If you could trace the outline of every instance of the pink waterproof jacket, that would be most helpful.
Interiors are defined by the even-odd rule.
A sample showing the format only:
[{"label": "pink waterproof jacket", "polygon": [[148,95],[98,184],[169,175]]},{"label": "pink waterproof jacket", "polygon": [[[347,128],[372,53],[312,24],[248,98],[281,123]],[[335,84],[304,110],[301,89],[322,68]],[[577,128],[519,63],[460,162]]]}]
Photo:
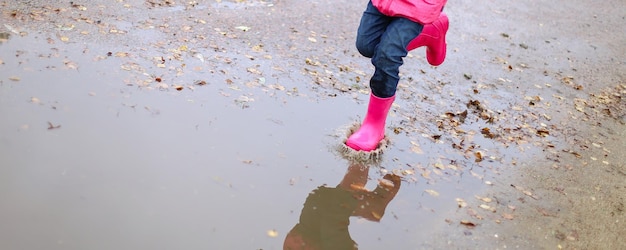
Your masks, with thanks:
[{"label": "pink waterproof jacket", "polygon": [[403,17],[422,24],[428,24],[434,22],[439,16],[447,0],[372,0],[372,4],[383,14],[388,16]]}]

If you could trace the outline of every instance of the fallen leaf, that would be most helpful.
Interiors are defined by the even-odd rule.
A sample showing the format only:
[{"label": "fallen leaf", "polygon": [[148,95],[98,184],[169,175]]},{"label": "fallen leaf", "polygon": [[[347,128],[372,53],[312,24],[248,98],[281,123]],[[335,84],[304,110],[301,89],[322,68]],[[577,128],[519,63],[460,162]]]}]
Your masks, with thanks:
[{"label": "fallen leaf", "polygon": [[483,156],[482,152],[478,151],[474,153],[474,155],[476,159],[475,161],[477,162],[481,162],[483,160]]},{"label": "fallen leaf", "polygon": [[494,208],[490,206],[485,204],[481,204],[479,207],[486,210],[490,211],[495,212],[495,208]]},{"label": "fallen leaf", "polygon": [[502,217],[505,219],[512,220],[514,217],[512,214],[504,213],[503,212]]},{"label": "fallen leaf", "polygon": [[484,202],[488,203],[492,202],[492,199],[487,197],[483,197],[475,196],[476,198]]},{"label": "fallen leaf", "polygon": [[435,168],[437,169],[444,170],[445,168],[445,166],[440,162],[436,162],[434,165]]},{"label": "fallen leaf", "polygon": [[456,202],[457,202],[459,208],[462,208],[467,206],[467,204],[464,200],[460,198],[456,198]]},{"label": "fallen leaf", "polygon": [[49,130],[56,129],[60,128],[62,126],[60,125],[56,125],[56,126],[54,125],[50,122],[48,122],[48,126],[49,125],[47,129]]},{"label": "fallen leaf", "polygon": [[538,135],[542,137],[545,137],[549,135],[549,131],[546,129],[538,129],[537,132]]},{"label": "fallen leaf", "polygon": [[126,57],[130,54],[126,52],[118,52],[114,54],[116,55],[114,56],[119,57]]},{"label": "fallen leaf", "polygon": [[426,192],[432,196],[435,197],[439,196],[439,193],[437,191],[429,189],[425,190],[425,192]]},{"label": "fallen leaf", "polygon": [[247,26],[238,26],[234,28],[238,29],[244,31],[244,32],[250,30],[251,28]]},{"label": "fallen leaf", "polygon": [[246,69],[248,70],[247,71],[251,73],[260,75],[262,74],[258,69],[251,67]]},{"label": "fallen leaf", "polygon": [[280,91],[284,91],[286,88],[283,86],[279,84],[272,84],[267,87],[269,87],[273,89],[280,90]]},{"label": "fallen leaf", "polygon": [[462,220],[461,219],[460,224],[469,227],[467,228],[472,228],[476,227],[476,224],[467,220]]},{"label": "fallen leaf", "polygon": [[278,236],[278,232],[277,231],[272,229],[273,230],[268,230],[267,233],[268,236],[273,238]]},{"label": "fallen leaf", "polygon": [[262,52],[263,50],[263,45],[261,44],[257,45],[256,45],[252,47],[252,50],[256,52]]},{"label": "fallen leaf", "polygon": [[67,68],[72,69],[78,69],[78,65],[74,62],[68,60],[64,60],[64,63]]},{"label": "fallen leaf", "polygon": [[413,175],[416,173],[412,170],[408,169],[406,170],[402,170],[402,174],[405,175]]},{"label": "fallen leaf", "polygon": [[430,179],[430,177],[431,171],[427,170],[424,170],[424,172],[422,172],[421,176],[425,178],[426,179]]}]

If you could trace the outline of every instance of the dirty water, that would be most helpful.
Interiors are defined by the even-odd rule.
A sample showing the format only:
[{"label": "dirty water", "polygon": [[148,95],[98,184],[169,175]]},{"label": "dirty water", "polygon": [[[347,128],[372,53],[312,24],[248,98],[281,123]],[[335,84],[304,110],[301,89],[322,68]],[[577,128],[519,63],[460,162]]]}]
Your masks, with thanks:
[{"label": "dirty water", "polygon": [[[3,82],[0,105],[3,118],[2,196],[5,219],[2,242],[6,248],[79,248],[87,246],[100,249],[129,248],[278,249],[282,244],[282,237],[296,224],[304,200],[311,191],[322,185],[336,186],[343,177],[350,163],[338,156],[332,146],[339,142],[337,128],[352,122],[344,113],[325,114],[313,110],[347,107],[357,110],[361,105],[346,99],[334,98],[318,102],[296,97],[272,97],[256,92],[252,103],[244,104],[220,94],[216,84],[209,84],[192,91],[172,91],[142,90],[119,81],[133,76],[125,72],[110,72],[102,69],[115,68],[117,62],[82,63],[82,52],[60,51],[59,53],[78,62],[78,69],[66,69],[61,58],[5,62],[3,75],[20,75],[19,82]],[[395,208],[387,211],[390,222],[374,223],[358,220],[352,236],[360,245],[379,246],[392,244],[421,231],[421,226],[403,218],[417,218],[423,223],[436,223],[439,219],[431,218],[430,213],[447,208],[422,190],[424,184],[411,182],[399,190]],[[31,36],[13,38],[2,45],[4,51],[19,51],[24,46],[38,48],[19,57],[53,53]],[[464,192],[462,186],[480,186],[480,181],[468,177],[458,179],[454,185],[433,185],[439,192]],[[372,168],[368,189],[382,176],[378,168]],[[408,233],[382,236],[390,227],[400,227]],[[275,230],[280,237],[267,237],[268,230]],[[381,235],[371,240],[369,235]],[[393,166],[403,163],[388,163]]]},{"label": "dirty water", "polygon": [[[314,244],[332,243],[323,250],[356,243],[360,249],[579,249],[624,247],[619,238],[624,232],[624,121],[624,81],[623,34],[601,40],[617,28],[590,29],[586,26],[623,22],[624,14],[613,8],[615,18],[599,15],[579,1],[562,3],[563,11],[584,9],[590,14],[579,21],[570,16],[542,21],[543,10],[522,15],[511,9],[531,10],[536,3],[555,5],[542,0],[525,3],[492,3],[480,7],[464,1],[447,6],[452,21],[447,62],[439,68],[424,67],[423,49],[412,52],[402,69],[400,92],[389,119],[387,133],[392,143],[380,164],[368,166],[348,162],[335,149],[347,127],[362,118],[368,94],[366,83],[372,66],[353,49],[353,35],[364,3],[316,1],[301,3],[286,1],[200,1],[182,2],[149,0],[145,1],[119,1],[108,7],[105,2],[47,4],[40,1],[1,2],[3,27],[0,37],[0,189],[0,249],[278,249],[304,238],[325,237],[304,229],[323,228],[322,233],[340,230],[333,240],[314,240]],[[532,37],[526,28],[514,25],[525,19],[536,28]],[[578,41],[576,32],[592,32],[590,37]],[[328,209],[337,203],[346,204],[344,209]]]}]

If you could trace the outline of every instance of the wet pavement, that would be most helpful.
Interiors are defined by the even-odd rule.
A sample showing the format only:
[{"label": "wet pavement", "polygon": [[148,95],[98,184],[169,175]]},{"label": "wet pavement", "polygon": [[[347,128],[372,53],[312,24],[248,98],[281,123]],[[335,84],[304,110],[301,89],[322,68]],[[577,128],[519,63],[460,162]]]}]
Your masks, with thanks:
[{"label": "wet pavement", "polygon": [[307,242],[315,249],[344,249],[356,242],[359,249],[625,249],[626,157],[626,107],[624,2],[607,0],[610,9],[581,1],[531,1],[515,3],[457,1],[445,7],[451,20],[447,61],[437,69],[426,65],[423,48],[411,52],[402,69],[400,89],[387,125],[391,143],[380,164],[364,165],[348,161],[336,150],[348,127],[362,118],[368,94],[367,81],[373,67],[354,48],[354,36],[365,1],[196,1],[122,0],[48,3],[44,1],[0,1],[0,249],[279,249]]}]

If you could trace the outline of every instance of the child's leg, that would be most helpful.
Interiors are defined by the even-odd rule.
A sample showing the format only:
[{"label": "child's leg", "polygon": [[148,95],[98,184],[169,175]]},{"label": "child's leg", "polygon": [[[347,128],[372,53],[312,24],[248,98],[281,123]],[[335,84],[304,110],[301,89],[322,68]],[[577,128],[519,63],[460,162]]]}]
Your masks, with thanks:
[{"label": "child's leg", "polygon": [[372,58],[372,63],[375,67],[375,71],[370,81],[371,94],[366,115],[359,129],[347,138],[346,145],[351,148],[358,151],[371,151],[376,149],[379,143],[384,137],[386,118],[389,110],[395,99],[395,93],[399,78],[399,68],[403,63],[403,59],[408,53],[406,48],[410,41],[419,35],[422,30],[422,25],[403,18],[394,18],[382,15],[370,2],[362,17],[357,36],[357,48],[362,55]]},{"label": "child's leg", "polygon": [[423,25],[414,22],[404,18],[393,18],[382,35],[372,57],[372,63],[375,67],[375,71],[370,81],[370,87],[374,95],[381,98],[387,98],[395,95],[396,90],[399,80],[399,68],[403,63],[403,58],[408,54],[407,45],[422,32]]},{"label": "child's leg", "polygon": [[441,12],[439,18],[433,23],[425,25],[420,35],[411,41],[407,47],[409,51],[419,47],[426,46],[427,61],[434,66],[439,66],[445,61],[447,47],[446,42],[446,35],[449,25],[449,21],[445,13]]},{"label": "child's leg", "polygon": [[378,45],[382,36],[390,22],[394,19],[382,14],[374,7],[370,1],[367,6],[361,18],[357,33],[356,42],[356,46],[359,52],[364,56],[370,58],[373,56],[377,45]]}]

